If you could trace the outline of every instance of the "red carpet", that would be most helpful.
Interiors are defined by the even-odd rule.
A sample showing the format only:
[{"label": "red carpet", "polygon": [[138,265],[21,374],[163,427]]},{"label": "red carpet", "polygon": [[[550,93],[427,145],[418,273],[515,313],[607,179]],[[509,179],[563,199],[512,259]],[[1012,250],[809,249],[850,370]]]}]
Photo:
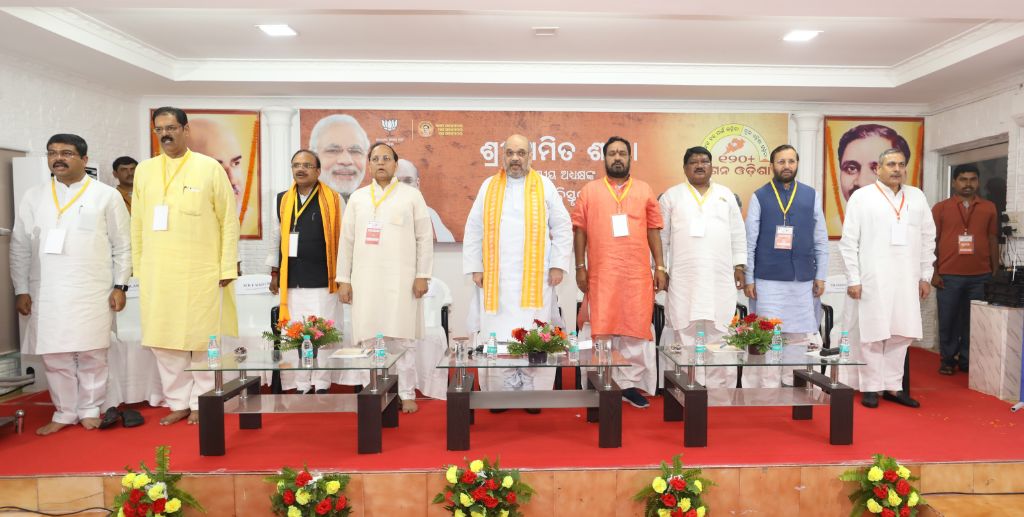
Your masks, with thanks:
[{"label": "red carpet", "polygon": [[263,430],[238,430],[236,416],[227,416],[227,456],[199,457],[197,430],[183,423],[163,428],[156,423],[167,409],[147,408],[142,411],[148,422],[140,428],[86,431],[77,426],[48,437],[35,437],[34,430],[49,419],[52,409],[43,393],[0,404],[0,414],[9,415],[19,408],[27,410],[25,434],[18,436],[9,429],[0,430],[0,476],[116,472],[143,459],[151,462],[156,444],[171,445],[173,469],[185,472],[226,472],[271,471],[285,465],[356,471],[432,470],[467,457],[499,457],[506,465],[536,469],[652,466],[680,452],[688,465],[824,464],[863,461],[878,451],[898,455],[903,462],[993,461],[1024,460],[1024,414],[1011,414],[1008,403],[967,389],[967,375],[938,376],[937,357],[929,352],[913,349],[913,393],[923,406],[917,411],[884,401],[872,411],[855,402],[855,439],[851,446],[829,446],[827,408],[817,407],[812,421],[792,421],[788,408],[711,408],[709,416],[709,447],[685,449],[682,445],[682,423],[663,423],[660,397],[652,399],[651,409],[623,408],[623,448],[616,449],[597,448],[597,425],[587,423],[580,409],[548,409],[536,416],[515,409],[498,415],[478,410],[470,452],[450,452],[445,449],[445,402],[422,400],[419,413],[401,417],[399,429],[385,429],[383,454],[356,455],[356,415],[266,415]]}]

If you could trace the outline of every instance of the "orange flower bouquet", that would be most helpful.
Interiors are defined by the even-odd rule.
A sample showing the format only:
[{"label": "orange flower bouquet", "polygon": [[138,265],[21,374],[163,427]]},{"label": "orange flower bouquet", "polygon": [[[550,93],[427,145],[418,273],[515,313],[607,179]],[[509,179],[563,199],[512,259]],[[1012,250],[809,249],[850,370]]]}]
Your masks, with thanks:
[{"label": "orange flower bouquet", "polygon": [[748,351],[753,354],[763,354],[769,350],[771,345],[773,330],[783,322],[779,319],[762,317],[752,313],[744,317],[734,316],[730,324],[727,335],[724,340],[728,344],[739,349]]},{"label": "orange flower bouquet", "polygon": [[342,333],[335,325],[335,321],[311,315],[303,319],[291,321],[282,321],[273,332],[264,332],[263,337],[270,341],[281,340],[280,350],[288,350],[300,348],[305,335],[309,335],[315,349],[341,341]]},{"label": "orange flower bouquet", "polygon": [[534,327],[530,329],[517,328],[512,331],[512,337],[517,341],[508,346],[509,353],[513,355],[520,355],[538,352],[553,353],[565,351],[568,345],[568,337],[562,328],[539,320],[534,320]]}]

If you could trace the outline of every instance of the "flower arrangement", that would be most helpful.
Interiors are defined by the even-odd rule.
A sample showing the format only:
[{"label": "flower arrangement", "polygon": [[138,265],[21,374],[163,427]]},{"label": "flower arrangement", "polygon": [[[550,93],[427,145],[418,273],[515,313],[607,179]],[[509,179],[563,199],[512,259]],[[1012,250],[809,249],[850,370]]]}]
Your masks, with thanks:
[{"label": "flower arrangement", "polygon": [[471,461],[466,469],[452,464],[445,471],[445,478],[448,484],[443,491],[435,495],[432,503],[441,505],[455,517],[519,517],[524,515],[520,510],[520,505],[528,502],[534,493],[534,489],[521,480],[518,470],[502,470],[496,460],[493,464],[485,458]]},{"label": "flower arrangement", "polygon": [[848,497],[854,504],[851,517],[862,515],[865,511],[885,517],[914,517],[918,515],[919,509],[925,502],[910,482],[919,478],[912,476],[910,470],[900,464],[893,458],[875,453],[873,464],[869,467],[851,470],[843,473],[839,480],[857,483],[857,487]]},{"label": "flower arrangement", "polygon": [[315,349],[341,341],[342,336],[334,321],[312,315],[299,320],[279,322],[277,329],[280,333],[268,331],[263,332],[264,339],[271,341],[281,340],[280,350],[300,349],[304,335],[309,335]]},{"label": "flower arrangement", "polygon": [[655,477],[651,484],[646,486],[632,498],[636,501],[640,501],[645,503],[644,517],[705,517],[709,509],[704,503],[702,497],[707,488],[715,485],[712,481],[701,477],[701,469],[684,469],[680,456],[676,455],[672,459],[672,466],[664,462],[661,463],[661,475]]},{"label": "flower arrangement", "polygon": [[276,484],[276,492],[270,496],[272,513],[281,517],[346,517],[351,513],[351,507],[344,491],[350,479],[348,475],[334,474],[312,475],[305,466],[300,472],[285,466],[277,475],[266,477],[265,481]]},{"label": "flower arrangement", "polygon": [[170,474],[169,469],[169,447],[160,445],[156,449],[156,470],[150,470],[144,462],[140,462],[140,471],[137,472],[126,466],[127,474],[121,478],[122,491],[115,497],[112,511],[116,510],[117,517],[176,516],[182,515],[184,506],[188,506],[200,511],[205,511],[194,497],[176,487],[176,483],[182,478],[182,474]]},{"label": "flower arrangement", "polygon": [[518,342],[508,345],[509,354],[521,355],[533,352],[541,352],[554,353],[566,350],[568,345],[566,333],[561,328],[539,320],[534,320],[534,327],[528,330],[521,328],[517,328],[512,331],[512,337]]},{"label": "flower arrangement", "polygon": [[780,319],[772,319],[761,317],[756,314],[752,313],[741,319],[738,315],[734,316],[729,326],[728,335],[724,338],[725,342],[734,347],[747,350],[753,353],[762,354],[768,351],[771,346],[772,334],[775,327],[783,323]]}]

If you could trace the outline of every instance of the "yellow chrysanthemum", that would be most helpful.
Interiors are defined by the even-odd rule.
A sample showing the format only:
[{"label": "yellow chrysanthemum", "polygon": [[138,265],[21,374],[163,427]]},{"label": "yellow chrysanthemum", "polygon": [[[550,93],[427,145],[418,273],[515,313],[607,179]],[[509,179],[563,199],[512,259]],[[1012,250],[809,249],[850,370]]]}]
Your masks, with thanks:
[{"label": "yellow chrysanthemum", "polygon": [[662,508],[657,510],[658,514],[659,517],[670,517],[671,515],[671,510],[670,510]]},{"label": "yellow chrysanthemum", "polygon": [[703,506],[697,508],[696,512],[698,517],[704,517],[706,512],[706,508]]},{"label": "yellow chrysanthemum", "polygon": [[296,507],[294,506],[289,506],[287,514],[288,517],[302,517],[301,511]]},{"label": "yellow chrysanthemum", "polygon": [[910,470],[903,466],[901,464],[898,468],[897,472],[900,478],[907,479],[909,478],[911,474]]},{"label": "yellow chrysanthemum", "polygon": [[473,499],[469,495],[464,493],[459,493],[459,500],[462,506],[467,507],[471,506],[473,503]]},{"label": "yellow chrysanthemum", "polygon": [[155,483],[148,489],[147,494],[151,500],[156,500],[162,498],[166,496],[165,490],[167,486],[163,483]]},{"label": "yellow chrysanthemum", "polygon": [[470,464],[470,470],[474,473],[479,473],[484,467],[483,461],[479,460],[473,460]]},{"label": "yellow chrysanthemum", "polygon": [[118,510],[117,517],[125,517],[123,510],[123,508],[119,508]]},{"label": "yellow chrysanthemum", "polygon": [[126,488],[133,488],[133,485],[136,474],[129,472],[123,477],[121,481],[121,485]]},{"label": "yellow chrysanthemum", "polygon": [[872,482],[876,482],[882,479],[884,472],[880,468],[876,466],[872,466],[869,470],[867,475],[867,479]]},{"label": "yellow chrysanthemum", "polygon": [[302,489],[298,489],[295,495],[295,501],[301,505],[305,505],[309,503],[311,496],[309,493]]},{"label": "yellow chrysanthemum", "polygon": [[508,517],[509,515],[509,511],[507,510],[501,510],[500,515],[500,517]]},{"label": "yellow chrysanthemum", "polygon": [[471,517],[485,517],[486,514],[482,512],[472,511],[471,513]]},{"label": "yellow chrysanthemum", "polygon": [[652,483],[652,487],[655,492],[660,494],[664,492],[667,488],[667,484],[665,480],[660,477],[656,477]]},{"label": "yellow chrysanthemum", "polygon": [[694,480],[693,484],[695,488],[694,492],[698,494],[702,492],[703,489],[702,484],[700,480]]},{"label": "yellow chrysanthemum", "polygon": [[512,487],[514,483],[513,477],[509,476],[505,476],[502,481],[501,485],[502,487],[507,489]]},{"label": "yellow chrysanthemum", "polygon": [[688,498],[681,498],[678,503],[678,508],[684,512],[688,511],[691,507],[691,500]]},{"label": "yellow chrysanthemum", "polygon": [[133,488],[140,489],[151,482],[151,480],[147,474],[143,473],[136,475],[133,481]]},{"label": "yellow chrysanthemum", "polygon": [[867,501],[866,506],[869,512],[877,514],[882,512],[882,507],[879,503],[872,498]]},{"label": "yellow chrysanthemum", "polygon": [[898,507],[902,502],[902,500],[894,490],[890,489],[888,493],[887,501],[891,507]]},{"label": "yellow chrysanthemum", "polygon": [[165,513],[175,513],[181,509],[181,502],[178,498],[173,498],[166,502],[165,509]]},{"label": "yellow chrysanthemum", "polygon": [[919,501],[919,497],[918,493],[915,491],[909,495],[907,503],[909,507],[913,507],[917,505]]},{"label": "yellow chrysanthemum", "polygon": [[453,514],[453,517],[465,517],[465,516],[464,512],[460,509],[456,508]]},{"label": "yellow chrysanthemum", "polygon": [[447,469],[445,476],[447,482],[453,484],[458,483],[458,470],[457,466],[453,465]]},{"label": "yellow chrysanthemum", "polygon": [[340,481],[332,480],[325,483],[325,489],[328,495],[332,495],[336,494],[340,489],[341,485]]}]

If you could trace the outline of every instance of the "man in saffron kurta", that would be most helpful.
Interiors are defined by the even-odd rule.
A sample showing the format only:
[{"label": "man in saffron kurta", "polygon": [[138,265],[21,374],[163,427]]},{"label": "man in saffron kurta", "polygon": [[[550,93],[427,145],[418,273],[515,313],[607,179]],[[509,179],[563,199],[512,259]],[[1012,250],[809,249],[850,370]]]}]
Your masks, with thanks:
[{"label": "man in saffron kurta", "polygon": [[[608,338],[631,366],[613,369],[613,379],[623,390],[623,398],[636,407],[645,408],[650,404],[636,389],[649,365],[644,360],[643,346],[652,346],[651,325],[655,290],[664,290],[669,280],[663,262],[660,232],[663,223],[659,205],[649,185],[630,176],[630,144],[622,137],[611,137],[604,147],[606,177],[589,183],[581,191],[572,214],[577,283],[589,308],[593,339]],[[652,255],[657,269],[652,277],[651,265]]]},{"label": "man in saffron kurta", "polygon": [[395,179],[398,155],[388,144],[379,143],[370,148],[369,165],[373,175],[372,183],[353,192],[343,215],[337,274],[340,301],[352,304],[352,331],[355,344],[372,340],[379,333],[383,335],[391,352],[406,351],[396,364],[403,412],[416,412],[415,393],[416,377],[414,344],[425,335],[421,299],[428,289],[428,281],[432,274],[433,234],[429,214],[420,191]]},{"label": "man in saffron kurta", "polygon": [[132,257],[135,275],[139,280],[142,323],[142,344],[152,349],[156,357],[163,391],[172,413],[160,421],[162,425],[169,425],[187,416],[189,423],[198,423],[198,395],[213,389],[213,374],[209,372],[189,372],[193,353],[205,350],[210,336],[238,335],[233,289],[228,286],[237,276],[237,251],[239,225],[233,191],[219,163],[211,158],[190,151],[186,145],[189,130],[187,115],[181,109],[166,107],[154,110],[153,123],[164,153],[140,163],[135,172],[132,227]]},{"label": "man in saffron kurta", "polygon": [[[569,215],[553,183],[530,167],[529,140],[521,135],[512,135],[505,143],[504,168],[497,174],[486,179],[480,189],[467,220],[464,236],[463,269],[484,292],[472,301],[478,307],[470,307],[468,329],[477,332],[478,342],[484,342],[492,332],[498,341],[511,341],[514,328],[531,328],[535,319],[550,322],[556,305],[555,287],[560,283],[572,260],[572,227]],[[489,390],[511,390],[552,389],[555,373],[553,368],[488,369],[481,369],[481,388]]]}]

